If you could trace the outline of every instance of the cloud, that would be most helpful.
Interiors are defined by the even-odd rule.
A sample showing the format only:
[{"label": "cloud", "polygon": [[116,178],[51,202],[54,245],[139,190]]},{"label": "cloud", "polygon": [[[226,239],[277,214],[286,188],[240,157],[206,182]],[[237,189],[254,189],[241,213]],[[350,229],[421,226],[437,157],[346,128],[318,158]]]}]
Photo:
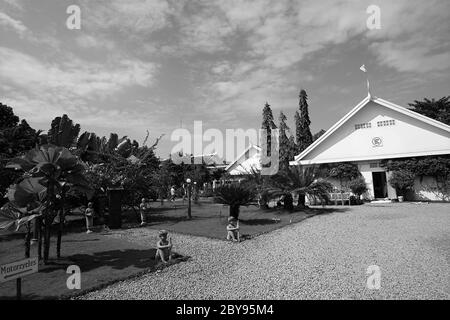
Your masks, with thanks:
[{"label": "cloud", "polygon": [[170,25],[169,16],[177,11],[181,4],[181,1],[151,0],[130,0],[126,1],[116,0],[101,0],[97,1],[82,1],[82,12],[88,28],[108,30],[114,29],[118,31],[148,34]]},{"label": "cloud", "polygon": [[127,87],[137,85],[145,87],[151,85],[155,69],[155,65],[151,63],[134,60],[122,59],[118,62],[114,63],[97,64],[74,58],[67,62],[59,64],[44,63],[33,57],[8,48],[0,47],[0,77],[28,90],[37,94],[44,91],[54,91],[56,95],[63,93],[69,97],[78,96],[82,97],[97,96],[102,96],[106,94],[110,94]]},{"label": "cloud", "polygon": [[28,30],[27,28],[21,21],[14,19],[8,15],[2,12],[0,12],[0,27],[4,27],[12,29],[22,37],[23,37]]},{"label": "cloud", "polygon": [[82,35],[77,37],[76,40],[77,44],[81,47],[90,49],[91,48],[102,48],[111,51],[115,49],[115,45],[114,41],[103,38],[93,36],[84,34]]}]

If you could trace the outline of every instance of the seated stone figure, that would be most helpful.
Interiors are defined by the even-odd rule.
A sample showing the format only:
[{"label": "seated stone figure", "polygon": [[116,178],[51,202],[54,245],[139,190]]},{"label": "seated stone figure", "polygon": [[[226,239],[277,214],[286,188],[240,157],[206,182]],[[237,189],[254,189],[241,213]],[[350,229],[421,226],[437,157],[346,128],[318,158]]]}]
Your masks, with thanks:
[{"label": "seated stone figure", "polygon": [[238,242],[240,241],[239,225],[239,221],[235,218],[234,217],[230,217],[228,218],[227,233],[227,240],[230,240]]},{"label": "seated stone figure", "polygon": [[156,262],[159,258],[164,263],[168,263],[171,259],[172,241],[170,237],[168,237],[168,232],[165,230],[160,230],[159,233],[159,239],[157,243],[157,249],[155,257]]}]

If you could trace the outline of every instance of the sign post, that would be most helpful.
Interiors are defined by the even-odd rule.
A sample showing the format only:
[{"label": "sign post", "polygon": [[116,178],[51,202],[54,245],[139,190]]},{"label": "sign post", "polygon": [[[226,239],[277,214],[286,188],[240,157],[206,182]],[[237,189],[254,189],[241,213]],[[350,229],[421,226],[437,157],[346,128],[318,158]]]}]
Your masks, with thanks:
[{"label": "sign post", "polygon": [[22,260],[17,261],[2,265],[0,265],[0,283],[7,282],[16,279],[16,285],[17,299],[20,300],[21,296],[22,287],[21,278],[27,275],[33,274],[38,272],[38,257],[32,257],[34,258],[29,258]]}]

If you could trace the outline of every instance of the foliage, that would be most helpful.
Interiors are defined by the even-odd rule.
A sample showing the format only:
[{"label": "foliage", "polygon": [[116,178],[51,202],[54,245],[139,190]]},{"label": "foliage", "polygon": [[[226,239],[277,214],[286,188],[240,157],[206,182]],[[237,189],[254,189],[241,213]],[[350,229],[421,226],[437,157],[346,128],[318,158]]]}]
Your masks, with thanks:
[{"label": "foliage", "polygon": [[450,96],[446,96],[448,97],[443,97],[438,100],[432,99],[430,100],[426,98],[422,101],[415,100],[414,103],[409,103],[409,106],[413,107],[411,110],[419,113],[428,117],[449,125],[450,125]]},{"label": "foliage", "polygon": [[283,112],[280,110],[279,121],[279,170],[286,171],[289,166],[289,161],[293,159],[291,148],[291,142],[288,137],[286,132],[290,132],[290,130],[286,123],[287,119]]},{"label": "foliage", "polygon": [[0,104],[0,129],[11,128],[16,127],[19,122],[19,117],[15,115],[12,108],[8,106],[1,103]]},{"label": "foliage", "polygon": [[272,130],[277,128],[277,127],[274,122],[274,119],[272,111],[269,104],[268,105],[267,101],[263,109],[263,116],[262,125],[261,129],[266,130],[266,139],[263,139],[262,143],[261,144],[262,150],[266,150],[267,152],[267,156],[270,157],[271,153],[271,146],[272,148],[271,141],[272,137],[271,134]]},{"label": "foliage", "polygon": [[[11,187],[8,193],[11,203],[17,203],[19,207],[28,207],[38,202],[41,207],[42,220],[44,227],[44,261],[47,262],[49,254],[51,230],[51,226],[58,212],[62,211],[64,204],[60,199],[64,199],[67,192],[75,191],[91,194],[92,190],[84,176],[85,168],[71,152],[67,148],[50,145],[45,145],[28,151],[25,155],[13,159],[7,164],[7,168],[22,170],[24,179],[20,184]],[[61,233],[58,236],[58,249],[60,246],[60,239]],[[62,226],[62,216],[58,221]]]},{"label": "foliage", "polygon": [[389,179],[389,183],[395,188],[398,194],[404,196],[408,190],[413,190],[414,187],[414,183],[416,175],[412,172],[404,169],[400,169],[402,170],[393,171]]},{"label": "foliage", "polygon": [[239,211],[239,207],[248,205],[255,201],[257,194],[253,189],[237,184],[228,184],[221,186],[217,187],[214,192],[214,201],[217,203],[225,204],[230,206],[230,215],[238,219]]},{"label": "foliage", "polygon": [[51,123],[51,127],[47,135],[47,139],[48,143],[58,146],[68,148],[72,147],[75,143],[77,138],[80,131],[80,125],[78,124],[74,125],[72,120],[65,114],[61,117],[56,117]]},{"label": "foliage", "polygon": [[349,181],[348,186],[353,193],[358,196],[358,198],[363,194],[368,191],[368,189],[364,177],[360,176]]},{"label": "foliage", "polygon": [[314,134],[313,137],[313,142],[320,138],[326,131],[323,129],[321,129],[321,130]]},{"label": "foliage", "polygon": [[325,201],[328,201],[330,193],[332,189],[332,185],[328,182],[320,178],[318,167],[313,167],[291,166],[288,171],[280,173],[274,176],[272,176],[269,182],[269,186],[266,190],[271,197],[284,196],[291,194],[297,194],[299,197],[299,201],[298,206],[303,207],[305,204],[305,196],[310,195]]},{"label": "foliage", "polygon": [[299,110],[295,113],[296,133],[297,143],[298,149],[298,153],[300,153],[306,149],[313,141],[313,138],[310,130],[310,126],[311,122],[309,117],[308,104],[307,100],[308,98],[306,91],[302,89],[299,94]]},{"label": "foliage", "polygon": [[338,163],[334,164],[326,164],[321,166],[321,169],[325,171],[328,177],[340,179],[339,180],[342,187],[343,182],[347,182],[350,180],[358,178],[361,175],[359,171],[358,166],[352,163]]},{"label": "foliage", "polygon": [[[9,186],[15,182],[20,177],[19,173],[6,169],[5,167],[8,161],[12,158],[34,147],[38,141],[38,137],[41,132],[31,128],[25,120],[20,121],[19,117],[14,114],[12,108],[9,107],[0,103],[0,195],[4,194]],[[4,198],[0,197],[0,204],[3,203]]]}]

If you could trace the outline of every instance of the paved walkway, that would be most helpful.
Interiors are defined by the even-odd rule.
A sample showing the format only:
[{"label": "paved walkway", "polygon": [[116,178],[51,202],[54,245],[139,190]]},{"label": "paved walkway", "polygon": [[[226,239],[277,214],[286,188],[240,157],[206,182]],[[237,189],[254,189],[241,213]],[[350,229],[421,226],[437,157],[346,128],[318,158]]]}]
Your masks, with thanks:
[{"label": "paved walkway", "polygon": [[[82,297],[86,299],[450,299],[450,204],[427,204],[399,203],[345,207],[346,211],[317,216],[239,244],[228,243],[223,241],[175,234],[173,238],[176,251],[182,254],[192,256],[191,260],[136,279],[121,282]],[[116,232],[110,236],[123,238],[142,245],[153,246],[157,231],[148,229],[136,229]],[[368,276],[366,272],[369,265],[378,265],[381,271],[381,290],[369,290],[366,286]]]}]

